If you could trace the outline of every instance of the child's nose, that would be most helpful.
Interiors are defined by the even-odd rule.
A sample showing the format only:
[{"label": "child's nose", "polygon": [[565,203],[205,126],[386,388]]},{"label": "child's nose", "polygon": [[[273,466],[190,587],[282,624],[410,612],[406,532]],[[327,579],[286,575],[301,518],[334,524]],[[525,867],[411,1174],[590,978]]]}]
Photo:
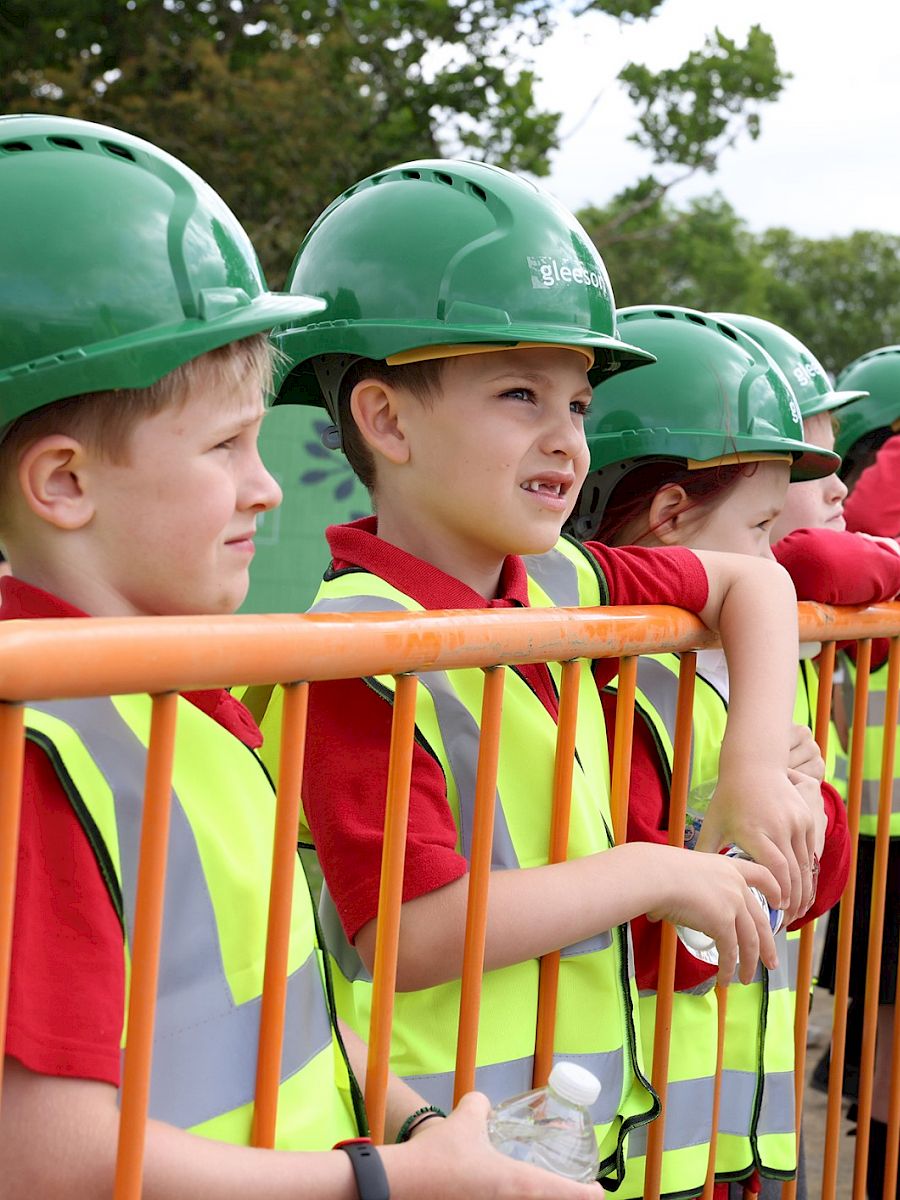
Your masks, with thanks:
[{"label": "child's nose", "polygon": [[283,500],[283,490],[258,457],[245,493],[248,498],[247,506],[263,511],[267,511],[277,507]]}]

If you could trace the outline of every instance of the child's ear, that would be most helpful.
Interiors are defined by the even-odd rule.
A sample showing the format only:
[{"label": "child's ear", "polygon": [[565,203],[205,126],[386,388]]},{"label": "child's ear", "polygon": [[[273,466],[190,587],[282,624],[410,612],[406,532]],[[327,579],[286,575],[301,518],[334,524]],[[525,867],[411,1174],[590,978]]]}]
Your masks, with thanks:
[{"label": "child's ear", "polygon": [[48,435],[31,444],[21,457],[18,468],[18,481],[25,502],[36,515],[49,524],[63,530],[75,530],[83,527],[93,518],[95,506],[86,484],[88,455],[82,443],[66,435]]},{"label": "child's ear", "polygon": [[673,484],[662,488],[656,492],[651,502],[649,514],[649,527],[659,541],[666,545],[676,545],[680,543],[681,528],[683,523],[682,517],[691,506],[691,501],[682,485]]},{"label": "child's ear", "polygon": [[364,379],[355,385],[350,396],[350,410],[361,436],[369,448],[390,462],[400,465],[408,461],[410,451],[409,442],[404,431],[398,394],[391,385],[375,379]]}]

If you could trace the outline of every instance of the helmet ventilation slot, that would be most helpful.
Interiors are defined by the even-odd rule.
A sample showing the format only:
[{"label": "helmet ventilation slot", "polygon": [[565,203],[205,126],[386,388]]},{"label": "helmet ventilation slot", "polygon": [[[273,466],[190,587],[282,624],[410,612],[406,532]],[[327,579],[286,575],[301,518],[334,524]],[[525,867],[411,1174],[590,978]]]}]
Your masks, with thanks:
[{"label": "helmet ventilation slot", "polygon": [[126,160],[134,162],[136,161],[135,155],[126,147],[118,144],[106,141],[101,141],[100,145],[107,153]]},{"label": "helmet ventilation slot", "polygon": [[84,149],[83,145],[78,141],[72,138],[63,136],[52,136],[47,139],[53,145],[60,148],[76,150],[80,151]]},{"label": "helmet ventilation slot", "polygon": [[11,141],[0,144],[0,149],[7,152],[17,152],[30,151],[34,148],[31,144],[22,141]]}]

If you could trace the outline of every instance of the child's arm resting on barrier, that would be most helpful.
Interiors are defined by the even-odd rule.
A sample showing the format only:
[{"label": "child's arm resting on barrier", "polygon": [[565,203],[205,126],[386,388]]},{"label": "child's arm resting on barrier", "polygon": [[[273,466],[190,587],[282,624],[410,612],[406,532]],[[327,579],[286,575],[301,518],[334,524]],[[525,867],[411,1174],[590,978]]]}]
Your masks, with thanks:
[{"label": "child's arm resting on barrier", "polygon": [[[777,907],[781,891],[770,872],[759,864],[646,843],[633,843],[564,863],[491,873],[484,969],[492,970],[534,958],[591,937],[646,912],[653,920],[666,919],[698,929],[715,939],[719,949],[721,979],[730,979],[739,955],[742,978],[749,983],[760,955],[770,969],[778,960],[767,920],[747,885],[758,886]],[[467,876],[402,905],[398,981],[399,990],[418,990],[459,978],[462,965],[468,882]],[[355,944],[366,966],[373,967],[377,919],[361,928]]]},{"label": "child's arm resting on barrier", "polygon": [[[67,1200],[71,1197],[111,1196],[119,1123],[115,1089],[111,1085],[80,1079],[51,1078],[33,1073],[7,1057],[0,1136],[0,1169],[4,1200]],[[218,1200],[356,1200],[358,1194],[349,1157],[341,1151],[286,1152],[227,1145],[151,1120],[146,1128],[142,1200],[179,1200],[213,1196]],[[540,1169],[506,1159],[490,1146],[486,1133],[487,1099],[472,1093],[446,1121],[427,1121],[407,1145],[379,1148],[393,1200],[468,1200],[473,1196],[490,1196],[498,1200],[595,1200],[603,1194],[597,1185],[577,1184]]]},{"label": "child's arm resting on barrier", "polygon": [[773,548],[774,557],[790,574],[799,599],[835,605],[873,604],[894,599],[900,591],[900,546],[894,539],[831,529],[799,529],[781,539]]},{"label": "child's arm resting on barrier", "polygon": [[730,685],[729,714],[720,760],[718,786],[698,839],[698,849],[716,851],[726,844],[737,844],[754,859],[770,868],[782,890],[781,903],[791,921],[810,906],[813,893],[812,869],[816,834],[816,816],[802,795],[789,782],[787,774],[798,663],[796,595],[787,573],[773,561],[738,555],[698,552],[709,578],[709,599],[700,616],[710,628],[718,629],[728,662]]}]

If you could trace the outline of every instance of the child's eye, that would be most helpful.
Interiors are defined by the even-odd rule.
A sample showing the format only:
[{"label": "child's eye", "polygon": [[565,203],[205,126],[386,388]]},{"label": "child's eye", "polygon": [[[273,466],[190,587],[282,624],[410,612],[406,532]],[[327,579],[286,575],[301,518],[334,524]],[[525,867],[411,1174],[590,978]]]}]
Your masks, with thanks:
[{"label": "child's eye", "polygon": [[573,401],[570,405],[570,410],[574,413],[582,417],[586,417],[590,408],[590,401]]},{"label": "child's eye", "polygon": [[532,389],[525,387],[519,387],[506,389],[502,394],[505,397],[524,400],[532,403],[535,399],[535,394]]},{"label": "child's eye", "polygon": [[217,443],[214,449],[233,449],[237,440],[236,436],[235,436]]}]

